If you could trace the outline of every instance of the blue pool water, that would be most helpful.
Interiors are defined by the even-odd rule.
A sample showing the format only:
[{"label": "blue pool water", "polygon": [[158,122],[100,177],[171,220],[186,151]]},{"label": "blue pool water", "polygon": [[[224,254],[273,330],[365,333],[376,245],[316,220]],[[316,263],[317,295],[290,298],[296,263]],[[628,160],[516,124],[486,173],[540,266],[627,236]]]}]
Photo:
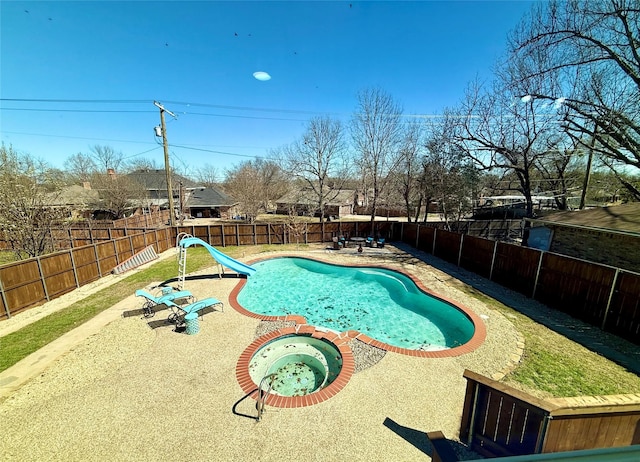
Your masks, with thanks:
[{"label": "blue pool water", "polygon": [[258,270],[247,281],[237,297],[238,302],[246,309],[257,314],[279,316],[293,314],[304,316],[309,324],[339,331],[354,329],[382,342],[401,348],[433,350],[450,348],[466,343],[474,334],[474,325],[465,314],[451,304],[422,292],[409,277],[394,271],[378,268],[336,266],[307,259],[286,257],[262,261],[252,265]]}]

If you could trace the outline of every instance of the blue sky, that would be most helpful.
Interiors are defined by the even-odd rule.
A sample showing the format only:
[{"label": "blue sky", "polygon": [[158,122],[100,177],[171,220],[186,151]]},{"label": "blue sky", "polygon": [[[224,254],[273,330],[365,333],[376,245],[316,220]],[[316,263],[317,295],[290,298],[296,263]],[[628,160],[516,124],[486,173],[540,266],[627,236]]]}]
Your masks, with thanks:
[{"label": "blue sky", "polygon": [[[505,50],[506,36],[533,4],[527,1],[440,1],[398,2],[300,1],[222,2],[214,1],[180,2],[160,1],[0,2],[0,134],[2,142],[60,168],[68,156],[81,152],[88,154],[92,145],[109,145],[129,158],[144,157],[163,165],[163,152],[154,135],[153,127],[159,124],[159,112],[152,102],[157,100],[179,117],[167,117],[167,133],[173,165],[192,172],[204,163],[215,166],[220,173],[244,160],[266,156],[270,149],[292,142],[303,133],[310,116],[329,115],[347,122],[355,108],[357,91],[378,86],[400,102],[406,114],[437,114],[461,101],[466,85],[474,78],[490,79],[492,67]],[[261,82],[252,76],[255,71],[265,71],[273,78]]]}]

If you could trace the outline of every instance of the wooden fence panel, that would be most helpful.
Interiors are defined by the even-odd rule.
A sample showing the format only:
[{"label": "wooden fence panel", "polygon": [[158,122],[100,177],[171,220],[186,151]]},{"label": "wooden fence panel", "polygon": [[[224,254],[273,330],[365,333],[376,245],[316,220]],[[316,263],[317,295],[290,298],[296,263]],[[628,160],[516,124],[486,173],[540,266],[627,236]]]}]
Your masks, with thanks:
[{"label": "wooden fence panel", "polygon": [[70,251],[47,255],[39,258],[48,300],[53,299],[65,293],[67,293],[77,288],[73,263]]},{"label": "wooden fence panel", "polygon": [[71,251],[75,265],[76,272],[78,283],[81,287],[100,278],[98,263],[96,259],[96,254],[94,246],[85,246],[85,247],[74,249]]},{"label": "wooden fence panel", "polygon": [[130,239],[125,237],[125,238],[116,239],[114,242],[116,249],[116,254],[119,262],[122,262],[133,256],[132,248],[131,246]]},{"label": "wooden fence panel", "polygon": [[130,237],[131,244],[133,248],[133,252],[134,254],[140,251],[141,251],[149,245],[146,241],[146,237],[144,233],[140,234],[137,234]]},{"label": "wooden fence panel", "polygon": [[444,260],[454,264],[458,263],[461,241],[461,234],[454,233],[449,231],[439,229],[436,232],[434,252],[434,255]]},{"label": "wooden fence panel", "polygon": [[640,335],[640,274],[626,272],[621,270],[617,279],[617,285],[614,292],[607,315],[604,330],[620,336],[637,344],[639,343]]},{"label": "wooden fence panel", "polygon": [[99,270],[102,275],[105,275],[111,272],[119,263],[115,248],[114,241],[106,241],[101,243],[95,244],[96,252],[98,255]]},{"label": "wooden fence panel", "polygon": [[46,301],[46,294],[37,261],[34,258],[29,260],[13,263],[4,266],[0,268],[0,278],[8,308],[13,315],[29,307],[37,305]]},{"label": "wooden fence panel", "polygon": [[[417,248],[428,253],[433,254],[434,250],[434,243],[436,228],[425,226],[420,226],[418,232],[417,240],[418,242]],[[415,246],[415,242],[413,245]]]},{"label": "wooden fence panel", "polygon": [[548,306],[568,314],[576,318],[598,326],[602,324],[615,273],[615,269],[560,255],[544,252],[537,285],[535,298]]},{"label": "wooden fence panel", "polygon": [[499,284],[528,296],[532,295],[535,282],[535,278],[540,257],[541,252],[537,250],[499,242],[497,244],[492,280]]},{"label": "wooden fence panel", "polygon": [[480,275],[486,278],[490,278],[492,260],[496,242],[488,239],[465,235],[463,241],[460,262],[461,267]]}]

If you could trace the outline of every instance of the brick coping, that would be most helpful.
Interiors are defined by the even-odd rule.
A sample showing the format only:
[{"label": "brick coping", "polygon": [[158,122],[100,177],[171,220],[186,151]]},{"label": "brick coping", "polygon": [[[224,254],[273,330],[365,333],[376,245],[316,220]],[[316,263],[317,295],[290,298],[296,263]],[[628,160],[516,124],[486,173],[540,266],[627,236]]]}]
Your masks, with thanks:
[{"label": "brick coping", "polygon": [[302,396],[283,396],[270,393],[265,397],[265,404],[275,407],[290,408],[304,407],[320,403],[334,396],[348,384],[355,370],[355,362],[352,351],[348,344],[352,337],[346,335],[317,329],[313,326],[302,323],[295,326],[275,330],[256,339],[243,351],[236,365],[236,377],[242,389],[246,394],[254,399],[258,400],[258,386],[251,377],[249,371],[249,365],[252,358],[258,350],[271,341],[276,339],[293,335],[304,335],[330,342],[339,352],[342,358],[342,368],[333,382],[318,391]]},{"label": "brick coping", "polygon": [[428,288],[415,276],[386,265],[356,264],[339,264],[322,259],[284,253],[282,255],[253,259],[250,264],[276,258],[302,258],[335,266],[379,268],[397,272],[409,277],[423,293],[443,301],[462,312],[474,325],[474,333],[471,339],[462,345],[442,350],[429,351],[408,349],[394,346],[374,339],[356,330],[351,330],[337,334],[320,330],[308,324],[305,317],[298,315],[274,316],[257,314],[247,310],[237,302],[237,296],[246,283],[246,278],[241,279],[229,295],[229,303],[237,311],[246,316],[266,321],[293,321],[297,324],[291,328],[280,329],[260,337],[250,344],[240,357],[236,369],[237,379],[244,391],[255,399],[258,394],[257,386],[249,375],[249,362],[254,353],[267,342],[283,335],[298,334],[309,334],[317,338],[321,338],[333,343],[343,356],[343,369],[334,382],[325,388],[309,395],[298,397],[284,397],[270,394],[266,399],[266,404],[277,407],[301,407],[321,402],[333,396],[345,386],[352,376],[355,364],[348,342],[352,339],[357,339],[365,343],[387,351],[422,358],[439,358],[454,357],[469,353],[477,349],[486,339],[486,328],[480,317],[467,307],[451,299],[438,295]]}]

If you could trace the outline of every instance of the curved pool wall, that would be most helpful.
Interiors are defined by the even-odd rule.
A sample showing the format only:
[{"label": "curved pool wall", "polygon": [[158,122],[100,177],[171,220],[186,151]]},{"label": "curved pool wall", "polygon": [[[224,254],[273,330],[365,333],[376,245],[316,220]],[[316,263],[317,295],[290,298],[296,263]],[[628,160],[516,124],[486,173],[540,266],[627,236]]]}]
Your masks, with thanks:
[{"label": "curved pool wall", "polygon": [[[399,273],[410,279],[420,291],[430,296],[441,300],[460,312],[473,324],[474,330],[472,337],[465,343],[448,349],[434,350],[411,349],[395,346],[378,340],[356,330],[347,330],[340,335],[352,338],[356,338],[365,343],[388,351],[416,357],[434,358],[459,356],[474,351],[482,344],[486,336],[486,329],[480,317],[463,305],[455,301],[439,295],[429,289],[419,280],[413,276],[390,266],[352,264],[354,265],[342,265],[316,258],[303,257],[293,254],[283,254],[274,258],[299,258],[337,266],[382,269]],[[272,316],[258,314],[245,309],[237,300],[238,295],[246,283],[246,279],[241,279],[230,295],[229,300],[232,307],[237,311],[249,317],[270,321],[293,321],[299,324],[306,324],[307,320],[301,315]],[[267,257],[251,261],[252,264],[260,261],[272,259],[275,257]]]},{"label": "curved pool wall", "polygon": [[272,388],[274,392],[283,396],[301,396],[315,392],[331,384],[335,380],[342,368],[342,358],[337,347],[331,343],[321,338],[315,338],[309,335],[285,335],[265,343],[254,354],[249,363],[249,373],[255,384],[259,384],[264,377],[273,374],[275,375]]},{"label": "curved pool wall", "polygon": [[[258,394],[258,385],[263,378],[275,364],[267,361],[259,366],[251,362],[272,344],[280,347],[276,350],[282,351],[284,345],[294,343],[307,343],[316,349],[320,348],[323,352],[321,360],[315,352],[311,353],[317,361],[318,368],[328,371],[327,377],[323,378],[315,391],[298,396],[285,396],[277,392],[271,392],[266,396],[265,403],[270,406],[292,408],[308,406],[320,403],[332,397],[344,388],[348,383],[355,370],[355,363],[352,352],[348,344],[352,340],[349,336],[327,331],[305,324],[275,330],[256,339],[243,351],[236,365],[236,375],[238,382],[245,393],[257,400]],[[274,357],[275,362],[288,356],[285,354],[278,358]],[[333,358],[333,352],[337,353]]]}]

